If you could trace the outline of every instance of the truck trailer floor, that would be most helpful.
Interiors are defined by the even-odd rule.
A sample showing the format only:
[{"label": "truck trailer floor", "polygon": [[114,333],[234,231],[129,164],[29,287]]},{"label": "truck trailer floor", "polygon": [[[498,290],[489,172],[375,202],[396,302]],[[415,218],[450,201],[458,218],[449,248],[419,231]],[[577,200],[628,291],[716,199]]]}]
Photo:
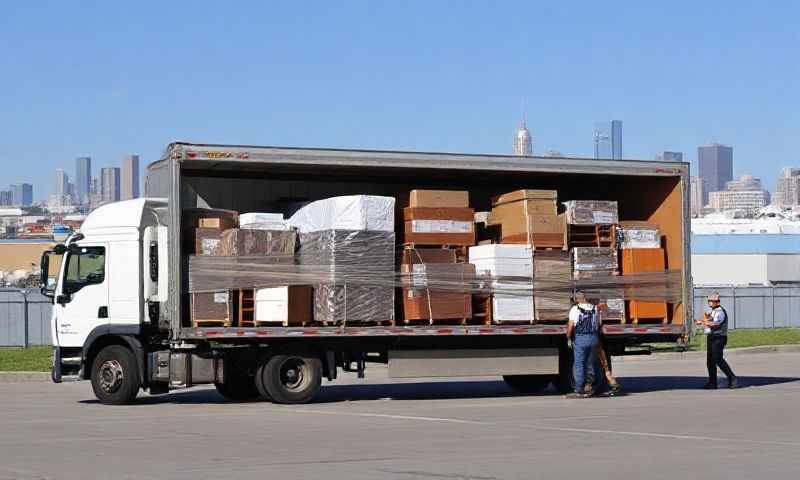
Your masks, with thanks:
[{"label": "truck trailer floor", "polygon": [[552,392],[531,396],[515,395],[499,379],[390,382],[383,367],[370,367],[365,381],[352,377],[323,388],[319,403],[300,406],[282,406],[265,403],[225,404],[212,388],[198,388],[165,396],[140,398],[138,405],[119,407],[103,406],[95,401],[88,382],[65,384],[0,384],[0,478],[242,478],[409,479],[647,478],[652,479],[698,478],[796,478],[800,472],[800,353],[732,355],[729,359],[744,388],[700,391],[705,379],[704,360],[620,361],[614,369],[629,394],[621,397],[568,400]]}]

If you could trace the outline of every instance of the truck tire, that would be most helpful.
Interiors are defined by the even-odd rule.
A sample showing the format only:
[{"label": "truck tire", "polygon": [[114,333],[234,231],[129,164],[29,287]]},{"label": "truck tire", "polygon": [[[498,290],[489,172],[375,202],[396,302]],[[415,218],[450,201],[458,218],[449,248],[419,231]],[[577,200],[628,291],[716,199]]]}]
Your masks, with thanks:
[{"label": "truck tire", "polygon": [[544,391],[554,380],[554,375],[511,375],[509,376],[503,376],[503,379],[508,386],[519,393],[538,393]]},{"label": "truck tire", "polygon": [[91,382],[95,396],[101,403],[109,405],[119,405],[131,403],[136,397],[140,388],[140,383],[136,360],[130,349],[120,345],[111,345],[102,349],[95,358],[92,365]]},{"label": "truck tire", "polygon": [[256,384],[259,391],[264,393],[266,397],[277,403],[286,404],[300,404],[310,402],[316,395],[321,387],[322,373],[322,363],[318,357],[307,354],[278,354],[268,358],[259,368],[256,378]]},{"label": "truck tire", "polygon": [[218,393],[228,400],[239,402],[252,401],[258,399],[260,393],[256,388],[254,379],[247,376],[234,376],[227,379],[225,383],[214,383],[215,387]]}]

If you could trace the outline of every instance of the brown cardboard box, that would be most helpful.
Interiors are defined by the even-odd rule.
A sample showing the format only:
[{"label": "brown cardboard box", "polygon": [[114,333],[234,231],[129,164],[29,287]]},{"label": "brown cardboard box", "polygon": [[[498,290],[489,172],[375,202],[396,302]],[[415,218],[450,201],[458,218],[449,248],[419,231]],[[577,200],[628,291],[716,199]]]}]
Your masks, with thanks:
[{"label": "brown cardboard box", "polygon": [[535,235],[554,235],[558,241],[559,237],[562,244],[565,230],[566,229],[565,220],[563,215],[533,215],[526,217],[511,217],[501,222],[501,233],[504,243],[508,243],[505,240],[519,235],[524,242],[528,234]]},{"label": "brown cardboard box", "polygon": [[548,200],[557,201],[557,190],[537,190],[525,189],[515,191],[501,195],[492,198],[492,205],[494,206],[507,203],[530,199],[543,200]]},{"label": "brown cardboard box", "polygon": [[215,250],[219,243],[222,232],[221,230],[214,228],[196,228],[191,230],[192,234],[190,238],[191,242],[187,242],[187,246],[191,245],[191,249],[184,253],[198,255],[213,255]]},{"label": "brown cardboard box", "polygon": [[532,199],[495,205],[492,209],[492,212],[489,218],[489,224],[500,224],[515,220],[519,222],[524,222],[526,217],[536,215],[543,216],[541,215],[557,216],[557,206],[555,200],[540,200]]},{"label": "brown cardboard box", "polygon": [[218,244],[212,255],[221,256],[293,256],[295,252],[296,240],[296,231],[237,229],[228,229],[221,233]]},{"label": "brown cardboard box", "polygon": [[466,246],[475,244],[474,210],[470,208],[450,208],[408,207],[404,210],[404,243],[415,243],[421,245],[461,245]]},{"label": "brown cardboard box", "polygon": [[181,215],[182,219],[181,223],[183,228],[186,229],[201,227],[200,220],[213,219],[219,219],[220,227],[213,226],[213,223],[207,223],[208,226],[203,228],[234,228],[238,226],[238,212],[231,210],[203,208],[190,208],[182,210]]},{"label": "brown cardboard box", "polygon": [[411,190],[409,198],[409,207],[441,207],[464,208],[469,207],[469,192],[465,191],[437,190]]},{"label": "brown cardboard box", "polygon": [[238,223],[234,217],[218,217],[216,218],[199,218],[198,225],[201,228],[213,228],[217,229],[222,230],[232,229],[237,227]]},{"label": "brown cardboard box", "polygon": [[[430,322],[447,319],[469,319],[472,315],[472,299],[470,293],[449,290],[438,290],[434,288],[403,288],[403,317],[405,322],[426,320]],[[402,262],[400,269],[402,273],[410,273],[423,274],[427,281],[435,284],[438,278],[445,282],[451,282],[455,278],[461,278],[466,285],[475,275],[475,266],[468,263],[456,263],[456,252],[451,249],[408,249],[403,252]],[[411,282],[416,281],[412,276]]]}]

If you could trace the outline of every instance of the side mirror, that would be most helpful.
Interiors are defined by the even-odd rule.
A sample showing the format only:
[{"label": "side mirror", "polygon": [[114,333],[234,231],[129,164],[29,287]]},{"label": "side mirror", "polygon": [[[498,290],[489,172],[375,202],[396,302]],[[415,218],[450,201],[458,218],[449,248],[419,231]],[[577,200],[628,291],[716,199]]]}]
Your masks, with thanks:
[{"label": "side mirror", "polygon": [[52,299],[54,295],[54,290],[49,287],[49,255],[56,252],[55,248],[52,250],[48,250],[43,252],[40,263],[40,291],[43,296],[47,297]]},{"label": "side mirror", "polygon": [[71,296],[67,294],[61,294],[63,295],[58,295],[55,299],[56,303],[61,304],[59,305],[64,305],[70,302],[71,300]]}]

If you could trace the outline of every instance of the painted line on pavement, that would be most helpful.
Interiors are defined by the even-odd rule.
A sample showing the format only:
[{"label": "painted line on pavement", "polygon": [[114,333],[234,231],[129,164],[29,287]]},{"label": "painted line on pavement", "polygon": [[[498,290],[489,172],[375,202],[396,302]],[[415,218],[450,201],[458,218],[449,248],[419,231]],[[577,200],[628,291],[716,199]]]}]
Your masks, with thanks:
[{"label": "painted line on pavement", "polygon": [[800,442],[775,441],[743,439],[739,438],[727,438],[689,435],[662,433],[641,432],[606,430],[602,430],[575,428],[536,426],[534,428],[542,430],[597,434],[610,435],[617,435],[675,439],[705,441],[747,443],[769,445],[794,446],[800,446]]}]

